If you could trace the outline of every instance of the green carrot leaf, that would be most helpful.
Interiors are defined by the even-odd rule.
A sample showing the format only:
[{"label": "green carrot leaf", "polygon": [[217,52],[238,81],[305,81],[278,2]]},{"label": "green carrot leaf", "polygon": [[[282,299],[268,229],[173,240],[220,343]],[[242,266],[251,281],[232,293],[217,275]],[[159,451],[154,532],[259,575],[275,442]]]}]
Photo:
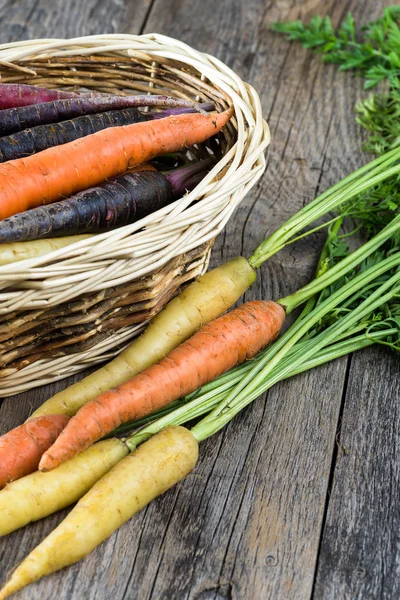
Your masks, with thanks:
[{"label": "green carrot leaf", "polygon": [[364,79],[364,89],[369,90],[383,84],[389,87],[386,91],[362,101],[356,107],[357,121],[371,133],[362,148],[364,151],[381,154],[397,146],[400,141],[400,6],[385,8],[381,17],[369,23],[357,31],[353,16],[349,13],[335,32],[329,17],[315,17],[306,25],[300,21],[277,23],[273,25],[272,30],[286,34],[291,41],[296,41],[322,55],[324,62],[337,64],[340,71],[352,70]]}]

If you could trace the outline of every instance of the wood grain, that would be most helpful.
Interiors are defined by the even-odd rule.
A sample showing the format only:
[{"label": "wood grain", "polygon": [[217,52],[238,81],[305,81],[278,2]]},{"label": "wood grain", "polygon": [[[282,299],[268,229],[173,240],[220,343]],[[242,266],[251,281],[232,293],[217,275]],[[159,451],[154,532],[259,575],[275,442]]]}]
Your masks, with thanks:
[{"label": "wood grain", "polygon": [[[336,437],[341,410],[349,435],[359,412],[366,411],[356,429],[361,450],[368,450],[367,430],[372,418],[379,419],[379,399],[369,391],[373,377],[382,395],[388,398],[388,376],[394,377],[396,362],[379,353],[363,353],[352,361],[346,395],[346,359],[279,385],[240,415],[226,429],[203,444],[198,467],[181,484],[151,504],[81,563],[50,577],[19,594],[18,598],[107,600],[160,599],[220,600],[229,599],[298,600],[312,597],[320,544],[322,548],[314,597],[351,598],[354,590],[377,592],[380,573],[385,573],[385,591],[393,580],[395,569],[395,496],[400,476],[393,464],[399,434],[393,422],[384,446],[388,463],[385,482],[379,478],[380,456],[370,448],[366,468],[376,487],[371,499],[367,499],[368,480],[363,478],[362,454],[357,454],[359,488],[353,485],[353,462],[340,468],[329,498],[332,474],[341,464],[336,459]],[[271,22],[281,19],[308,18],[315,14],[330,14],[336,25],[350,9],[361,24],[379,15],[384,3],[374,0],[327,1],[215,0],[114,1],[54,2],[45,16],[46,1],[13,3],[0,0],[2,40],[25,37],[68,36],[107,31],[160,32],[180,39],[201,50],[214,54],[256,87],[271,128],[272,143],[267,155],[268,166],[264,177],[243,202],[215,244],[212,265],[240,254],[249,255],[262,238],[318,193],[367,160],[359,151],[362,134],[354,120],[353,106],[364,95],[361,81],[348,73],[341,73],[267,28]],[[246,298],[278,298],[305,283],[312,274],[323,236],[317,236],[281,253],[263,266]],[[0,541],[0,576],[1,580],[63,517],[63,512]],[[69,382],[64,381],[4,402],[0,409],[0,434],[25,419],[34,407]],[[344,582],[345,556],[355,570],[359,563],[374,583],[369,587],[351,587],[351,573]],[[360,505],[354,523],[359,541],[366,537],[366,545],[358,544],[340,512],[343,502],[349,508]],[[397,415],[393,394],[374,442],[383,444],[384,427]],[[364,558],[378,540],[381,526],[386,540],[376,560]],[[341,527],[344,555],[335,540],[335,527]],[[374,524],[370,538],[365,532],[364,520]],[[391,502],[385,511],[379,505],[388,495]]]},{"label": "wood grain", "polygon": [[76,0],[22,0],[16,2],[11,0],[0,0],[1,38],[2,43],[27,39],[41,38],[74,37],[93,34],[126,32],[139,33],[145,22],[153,0],[138,0],[134,2],[126,2],[122,0],[87,0],[83,2]]},{"label": "wood grain", "polygon": [[314,598],[331,600],[343,598],[354,600],[392,599],[400,597],[400,584],[399,575],[400,553],[399,535],[400,525],[400,465],[398,452],[400,440],[400,380],[399,357],[381,348],[355,354],[352,360],[340,429],[337,439],[338,450],[335,462],[332,488],[322,542]]}]

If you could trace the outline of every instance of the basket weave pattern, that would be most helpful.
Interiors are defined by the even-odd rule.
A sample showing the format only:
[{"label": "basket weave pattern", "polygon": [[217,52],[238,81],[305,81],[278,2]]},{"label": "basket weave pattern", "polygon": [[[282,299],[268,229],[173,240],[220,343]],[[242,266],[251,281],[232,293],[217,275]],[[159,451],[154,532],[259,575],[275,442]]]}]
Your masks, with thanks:
[{"label": "basket weave pattern", "polygon": [[[182,285],[206,269],[210,247],[214,238],[224,227],[235,208],[266,169],[264,151],[269,142],[269,128],[262,118],[260,102],[256,91],[216,58],[196,51],[183,43],[157,34],[137,36],[115,34],[85,37],[69,40],[39,40],[0,45],[0,73],[2,83],[18,82],[50,87],[75,89],[80,88],[112,93],[142,93],[165,94],[202,102],[213,101],[220,112],[233,103],[235,116],[217,138],[190,150],[199,158],[213,154],[219,159],[214,168],[194,190],[168,206],[131,225],[90,237],[45,255],[0,267],[0,397],[10,395],[66,376],[88,366],[109,358],[141,330],[144,321],[154,315]],[[75,324],[82,328],[72,333],[83,336],[80,342],[67,341],[67,333],[59,335],[59,346],[49,345],[44,331],[30,359],[23,361],[24,349],[35,341],[35,327],[18,327],[18,320],[36,321],[36,327],[51,318],[62,320],[65,307],[73,301],[85,314],[86,328],[77,311]],[[13,360],[4,359],[7,343],[14,350]],[[62,357],[62,343],[70,348]],[[97,318],[90,319],[88,304]],[[149,302],[146,309],[140,306],[145,300]],[[72,327],[71,323],[64,323],[61,328]]]}]

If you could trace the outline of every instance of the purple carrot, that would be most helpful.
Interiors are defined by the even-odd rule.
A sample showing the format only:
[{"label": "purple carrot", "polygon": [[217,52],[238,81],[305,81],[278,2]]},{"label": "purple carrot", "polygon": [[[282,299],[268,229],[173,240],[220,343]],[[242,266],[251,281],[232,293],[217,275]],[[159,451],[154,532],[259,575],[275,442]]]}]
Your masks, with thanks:
[{"label": "purple carrot", "polygon": [[175,198],[179,198],[196,187],[200,181],[204,178],[205,174],[214,166],[215,162],[214,158],[210,157],[210,158],[175,169],[165,174],[165,176],[173,188]]},{"label": "purple carrot", "polygon": [[0,84],[0,109],[5,109],[30,105],[75,97],[79,95],[78,93],[48,89],[24,84],[15,84]]},{"label": "purple carrot", "polygon": [[128,172],[102,184],[79,193],[65,200],[20,213],[0,222],[0,243],[23,241],[84,233],[91,233],[107,231],[136,221],[162,208],[194,187],[215,162],[211,158],[172,171],[164,175],[154,169]]},{"label": "purple carrot", "polygon": [[154,119],[159,119],[163,118],[167,116],[171,116],[185,113],[189,113],[198,112],[199,108],[203,111],[207,112],[215,110],[215,104],[210,102],[208,103],[202,103],[198,105],[198,108],[176,108],[168,109],[163,111],[151,113],[151,117]]},{"label": "purple carrot", "polygon": [[58,122],[80,116],[112,110],[144,106],[192,109],[200,112],[204,112],[198,103],[171,97],[151,95],[138,95],[134,96],[115,96],[79,97],[8,109],[0,110],[0,136],[9,135],[34,126]]}]

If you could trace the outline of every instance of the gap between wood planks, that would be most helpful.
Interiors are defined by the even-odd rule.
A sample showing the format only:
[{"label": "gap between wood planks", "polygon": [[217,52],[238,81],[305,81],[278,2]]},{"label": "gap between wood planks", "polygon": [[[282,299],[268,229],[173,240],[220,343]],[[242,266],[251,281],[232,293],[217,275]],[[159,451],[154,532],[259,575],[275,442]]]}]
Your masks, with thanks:
[{"label": "gap between wood planks", "polygon": [[323,515],[321,524],[321,528],[314,575],[310,600],[315,600],[316,585],[319,569],[321,550],[329,506],[330,499],[340,447],[341,441],[341,427],[349,383],[352,358],[352,355],[349,355],[347,361],[345,376],[343,386],[342,398],[337,421],[336,432],[333,449],[332,450],[332,460],[330,470]]}]

